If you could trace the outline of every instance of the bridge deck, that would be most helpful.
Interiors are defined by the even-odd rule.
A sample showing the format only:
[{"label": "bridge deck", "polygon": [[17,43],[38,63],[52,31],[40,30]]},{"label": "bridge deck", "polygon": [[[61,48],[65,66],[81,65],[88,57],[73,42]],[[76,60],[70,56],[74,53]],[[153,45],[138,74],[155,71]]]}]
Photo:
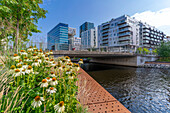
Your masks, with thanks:
[{"label": "bridge deck", "polygon": [[71,57],[77,56],[78,57],[105,57],[120,56],[131,56],[129,57],[134,56],[136,55],[133,53],[127,53],[113,52],[105,52],[91,51],[53,51],[53,55],[67,55]]},{"label": "bridge deck", "polygon": [[82,69],[78,72],[81,73],[78,75],[79,81],[79,85],[78,83],[79,89],[79,91],[78,98],[81,104],[82,104],[88,107],[88,111],[94,113],[108,113],[112,112],[117,113],[130,113],[130,111],[126,108],[116,99],[108,92],[98,83],[89,75]]}]

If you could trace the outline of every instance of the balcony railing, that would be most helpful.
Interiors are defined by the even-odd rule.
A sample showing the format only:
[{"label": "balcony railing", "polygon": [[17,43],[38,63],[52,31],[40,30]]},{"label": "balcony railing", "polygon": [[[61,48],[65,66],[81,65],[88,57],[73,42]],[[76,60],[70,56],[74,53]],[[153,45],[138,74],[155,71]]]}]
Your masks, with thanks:
[{"label": "balcony railing", "polygon": [[101,40],[108,39],[108,37],[103,37],[105,38],[101,38],[103,39]]},{"label": "balcony railing", "polygon": [[130,37],[122,37],[124,38],[119,38],[119,41],[130,40],[132,38]]},{"label": "balcony railing", "polygon": [[128,27],[130,25],[126,23],[127,24],[119,25],[119,28],[126,27]]},{"label": "balcony railing", "polygon": [[119,34],[121,32],[129,31],[132,30],[132,29],[128,27],[129,28],[124,28],[119,30]]},{"label": "balcony railing", "polygon": [[122,36],[131,35],[131,32],[127,32],[119,34],[119,36]]}]

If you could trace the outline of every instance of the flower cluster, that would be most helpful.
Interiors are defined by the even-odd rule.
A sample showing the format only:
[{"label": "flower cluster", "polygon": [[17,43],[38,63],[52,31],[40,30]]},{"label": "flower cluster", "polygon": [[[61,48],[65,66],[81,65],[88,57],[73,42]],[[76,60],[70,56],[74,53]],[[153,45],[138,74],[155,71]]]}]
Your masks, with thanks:
[{"label": "flower cluster", "polygon": [[[11,89],[15,89],[15,87],[23,86],[25,89],[25,93],[31,90],[30,89],[34,90],[33,91],[29,93],[30,98],[33,98],[31,102],[26,103],[26,107],[27,107],[31,104],[33,108],[31,109],[35,111],[37,110],[39,111],[46,109],[46,111],[61,112],[71,112],[75,110],[78,102],[76,98],[76,94],[78,90],[76,85],[78,72],[80,68],[79,64],[75,63],[72,63],[70,57],[66,56],[55,58],[52,56],[53,52],[49,51],[43,52],[41,48],[39,51],[36,47],[31,47],[31,46],[26,50],[21,50],[18,54],[14,54],[11,58],[12,62],[13,62],[11,66],[9,71],[14,80],[13,84],[11,85]],[[79,63],[82,64],[84,60],[80,59]],[[44,104],[44,106],[41,105]],[[70,107],[72,106],[73,108]]]}]

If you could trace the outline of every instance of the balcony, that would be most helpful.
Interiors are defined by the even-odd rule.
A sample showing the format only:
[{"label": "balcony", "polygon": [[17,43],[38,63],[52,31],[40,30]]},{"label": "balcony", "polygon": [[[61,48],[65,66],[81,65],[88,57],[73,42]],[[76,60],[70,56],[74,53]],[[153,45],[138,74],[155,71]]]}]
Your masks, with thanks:
[{"label": "balcony", "polygon": [[126,23],[128,21],[125,20],[123,20],[119,22],[118,25],[121,25]]},{"label": "balcony", "polygon": [[127,31],[131,31],[132,30],[129,26],[128,28],[119,29],[119,33],[122,33]]},{"label": "balcony", "polygon": [[119,38],[119,41],[126,41],[131,39],[131,37],[122,37],[124,38]]},{"label": "balcony", "polygon": [[142,39],[146,40],[150,40],[150,37],[145,37]]},{"label": "balcony", "polygon": [[104,41],[101,42],[103,43],[108,43],[108,40],[104,40]]},{"label": "balcony", "polygon": [[102,33],[106,32],[110,32],[109,31],[107,28],[106,30],[102,30]]},{"label": "balcony", "polygon": [[108,37],[103,37],[102,40],[108,39]]},{"label": "balcony", "polygon": [[143,29],[143,33],[149,33],[151,31],[147,29]]},{"label": "balcony", "polygon": [[143,33],[143,36],[149,36],[149,33]]},{"label": "balcony", "polygon": [[126,45],[130,44],[130,41],[126,41],[120,42],[120,40],[118,44],[122,44]]},{"label": "balcony", "polygon": [[131,34],[131,32],[126,32],[124,33],[119,33],[119,37],[128,36],[132,35]]},{"label": "balcony", "polygon": [[103,26],[102,30],[103,29],[104,30],[109,29],[109,25],[107,26]]},{"label": "balcony", "polygon": [[102,36],[108,36],[109,33],[104,33],[106,34],[102,34]]},{"label": "balcony", "polygon": [[118,26],[120,28],[118,29],[123,28],[131,26],[130,25],[126,23],[127,24],[123,24]]}]

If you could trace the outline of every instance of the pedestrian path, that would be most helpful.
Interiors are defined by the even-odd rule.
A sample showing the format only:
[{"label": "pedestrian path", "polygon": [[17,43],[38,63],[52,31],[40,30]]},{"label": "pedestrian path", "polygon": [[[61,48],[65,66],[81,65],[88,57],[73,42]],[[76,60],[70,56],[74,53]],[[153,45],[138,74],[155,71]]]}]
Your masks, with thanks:
[{"label": "pedestrian path", "polygon": [[98,83],[89,75],[82,69],[81,68],[79,72],[80,74],[78,75],[79,81],[78,85],[79,87],[79,91],[78,98],[81,104],[86,106],[88,107],[88,111],[92,113],[130,113],[130,111],[126,108],[116,99],[107,91]]}]

